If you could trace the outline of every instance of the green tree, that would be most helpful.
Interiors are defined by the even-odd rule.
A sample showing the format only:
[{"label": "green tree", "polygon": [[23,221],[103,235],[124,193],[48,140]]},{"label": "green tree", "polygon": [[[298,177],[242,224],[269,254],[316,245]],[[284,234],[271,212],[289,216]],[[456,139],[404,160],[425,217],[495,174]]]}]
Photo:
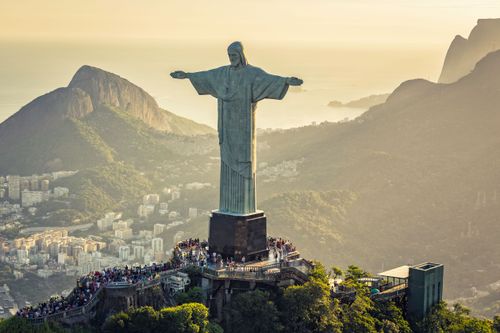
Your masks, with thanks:
[{"label": "green tree", "polygon": [[369,273],[354,265],[349,265],[345,275],[347,281],[348,280],[357,280],[364,277],[369,277],[370,275]]},{"label": "green tree", "polygon": [[418,324],[416,330],[420,332],[455,333],[493,333],[493,323],[490,321],[472,317],[470,315],[470,310],[460,304],[456,304],[453,306],[453,310],[449,310],[445,302],[441,302],[435,305],[428,316],[424,319],[422,323]]},{"label": "green tree", "polygon": [[377,333],[376,327],[377,321],[369,312],[374,311],[374,305],[372,300],[367,295],[359,291],[354,300],[351,304],[345,304],[343,307],[343,312],[342,321],[344,329],[343,332],[348,333]]},{"label": "green tree", "polygon": [[129,314],[125,312],[119,312],[107,318],[103,327],[103,331],[105,332],[114,333],[128,333],[131,320]]},{"label": "green tree", "polygon": [[330,271],[330,275],[334,278],[332,279],[336,279],[342,276],[343,276],[343,270],[336,266],[332,266]]},{"label": "green tree", "polygon": [[496,315],[495,317],[494,315],[493,324],[493,328],[496,333],[500,333],[500,315]]},{"label": "green tree", "polygon": [[53,322],[46,322],[40,325],[34,325],[30,323],[27,319],[15,316],[4,320],[0,320],[0,333],[65,333],[64,329],[57,323]]},{"label": "green tree", "polygon": [[338,318],[338,304],[330,299],[330,290],[328,285],[321,280],[323,279],[310,278],[312,279],[301,286],[292,286],[285,289],[280,304],[282,320],[286,332],[308,333],[309,332],[341,332],[341,323]]},{"label": "green tree", "polygon": [[314,267],[309,274],[309,278],[317,280],[321,282],[321,283],[328,284],[329,282],[329,276],[326,271],[326,269],[323,264],[317,261],[314,262]]},{"label": "green tree", "polygon": [[402,310],[393,302],[374,302],[374,309],[372,312],[372,316],[378,320],[380,329],[385,333],[393,332],[406,333],[412,333],[410,326],[403,316]]},{"label": "green tree", "polygon": [[187,303],[174,307],[164,308],[159,311],[158,324],[157,330],[161,332],[170,333],[207,333],[209,328],[208,313],[208,309],[203,304],[195,303]]},{"label": "green tree", "polygon": [[204,303],[205,298],[204,293],[202,288],[196,287],[194,287],[188,290],[188,291],[177,294],[175,297],[177,304],[194,303]]},{"label": "green tree", "polygon": [[229,307],[226,310],[230,318],[230,323],[231,331],[243,333],[249,333],[256,332],[265,333],[280,332],[283,328],[279,320],[279,313],[275,304],[270,299],[269,293],[258,290],[238,294],[233,297]]},{"label": "green tree", "polygon": [[156,326],[158,321],[158,312],[154,310],[151,306],[143,306],[145,307],[133,308],[128,311],[130,322],[128,332],[133,333],[150,333],[154,332]]}]

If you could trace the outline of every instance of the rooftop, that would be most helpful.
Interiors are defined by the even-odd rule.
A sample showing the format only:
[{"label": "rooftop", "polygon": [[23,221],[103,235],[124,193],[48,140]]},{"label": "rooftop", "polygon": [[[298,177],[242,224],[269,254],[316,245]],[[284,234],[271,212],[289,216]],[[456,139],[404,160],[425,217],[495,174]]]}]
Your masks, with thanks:
[{"label": "rooftop", "polygon": [[425,271],[441,266],[443,265],[441,264],[429,262],[425,262],[417,265],[412,266],[411,268],[414,269]]},{"label": "rooftop", "polygon": [[377,275],[384,277],[391,277],[403,279],[407,279],[409,276],[409,272],[410,266],[406,265],[402,265],[404,266],[397,267],[380,273]]}]

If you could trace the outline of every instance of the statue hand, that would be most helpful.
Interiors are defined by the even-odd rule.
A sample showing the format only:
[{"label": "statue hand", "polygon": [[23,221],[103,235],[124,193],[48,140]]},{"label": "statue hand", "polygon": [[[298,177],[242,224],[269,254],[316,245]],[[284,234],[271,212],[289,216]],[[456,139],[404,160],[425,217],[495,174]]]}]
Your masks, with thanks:
[{"label": "statue hand", "polygon": [[183,79],[187,78],[187,73],[183,71],[175,71],[171,73],[170,72],[171,77],[177,79]]},{"label": "statue hand", "polygon": [[287,78],[287,84],[291,85],[292,86],[299,86],[303,84],[303,80],[300,79],[295,77],[289,77],[291,78]]}]

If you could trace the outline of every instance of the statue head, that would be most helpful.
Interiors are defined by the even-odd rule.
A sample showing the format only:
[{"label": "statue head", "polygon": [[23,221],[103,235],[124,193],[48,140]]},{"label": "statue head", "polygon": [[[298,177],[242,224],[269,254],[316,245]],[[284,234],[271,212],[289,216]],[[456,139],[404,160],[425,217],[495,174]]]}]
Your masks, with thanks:
[{"label": "statue head", "polygon": [[228,53],[229,59],[231,63],[231,67],[235,67],[246,66],[248,63],[244,54],[244,51],[242,43],[238,41],[234,41],[236,42],[231,43],[228,48]]}]

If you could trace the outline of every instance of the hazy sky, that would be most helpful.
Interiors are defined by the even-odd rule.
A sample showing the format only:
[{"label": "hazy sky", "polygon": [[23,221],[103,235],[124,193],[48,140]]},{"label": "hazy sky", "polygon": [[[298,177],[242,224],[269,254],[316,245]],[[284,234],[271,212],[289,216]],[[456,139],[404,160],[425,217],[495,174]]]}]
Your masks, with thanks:
[{"label": "hazy sky", "polygon": [[425,44],[448,43],[455,34],[467,34],[478,18],[500,17],[500,1],[496,0],[205,0],[148,0],[142,1],[120,0],[0,0],[0,38],[16,39],[21,38],[79,38],[102,39],[151,38],[197,40],[228,40],[301,42],[342,43],[350,44],[365,43],[386,43]]},{"label": "hazy sky", "polygon": [[66,86],[76,70],[84,64],[96,66],[123,76],[151,93],[162,107],[189,118],[215,126],[216,120],[215,99],[198,97],[188,83],[175,81],[168,76],[169,71],[177,69],[195,71],[227,64],[226,46],[235,39],[244,42],[249,62],[273,73],[302,77],[307,93],[291,94],[282,102],[267,101],[259,105],[259,127],[296,126],[326,119],[333,121],[349,116],[345,111],[332,110],[326,106],[333,99],[347,101],[371,94],[392,92],[404,80],[419,78],[435,81],[439,75],[448,46],[457,33],[467,37],[479,18],[500,18],[500,0],[200,0],[0,0],[0,123],[33,99],[56,88]]}]

